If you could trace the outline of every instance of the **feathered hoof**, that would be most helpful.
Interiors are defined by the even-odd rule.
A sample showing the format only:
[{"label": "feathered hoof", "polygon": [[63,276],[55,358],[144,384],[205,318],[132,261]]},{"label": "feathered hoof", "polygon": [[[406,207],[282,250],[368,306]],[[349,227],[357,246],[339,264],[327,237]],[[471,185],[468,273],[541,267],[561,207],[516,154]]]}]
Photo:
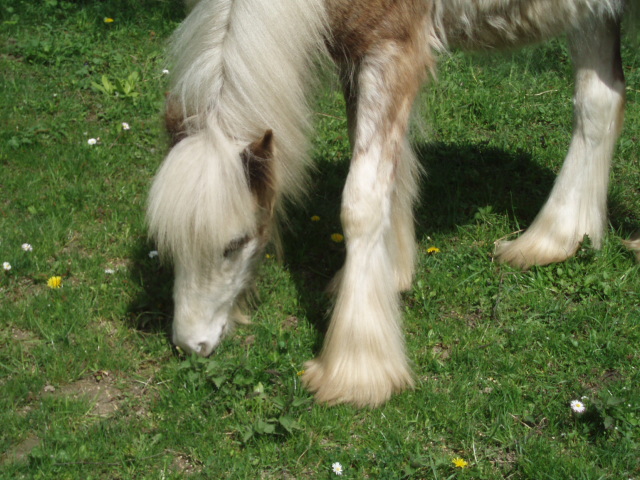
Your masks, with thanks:
[{"label": "feathered hoof", "polygon": [[313,393],[317,402],[329,405],[342,404],[349,404],[360,408],[365,407],[375,408],[387,402],[391,395],[412,387],[414,383],[410,370],[406,364],[397,365],[392,372],[389,364],[376,366],[371,364],[361,365],[358,369],[343,363],[340,369],[334,361],[327,369],[322,358],[317,358],[306,363],[302,380],[307,389]]},{"label": "feathered hoof", "polygon": [[636,255],[637,260],[640,261],[640,234],[636,237],[632,238],[628,240],[623,240],[623,244]]},{"label": "feathered hoof", "polygon": [[581,241],[565,242],[561,244],[545,238],[541,239],[532,238],[525,233],[519,238],[513,241],[497,241],[495,245],[494,258],[500,262],[508,264],[513,267],[525,270],[535,265],[545,265],[553,263],[561,262],[574,255],[580,246]]}]

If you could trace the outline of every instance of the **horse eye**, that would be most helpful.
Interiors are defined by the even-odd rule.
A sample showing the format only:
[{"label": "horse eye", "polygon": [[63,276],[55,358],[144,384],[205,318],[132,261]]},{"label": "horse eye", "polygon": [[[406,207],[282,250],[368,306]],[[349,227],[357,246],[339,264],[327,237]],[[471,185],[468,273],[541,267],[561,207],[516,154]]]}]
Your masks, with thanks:
[{"label": "horse eye", "polygon": [[250,238],[247,234],[246,236],[237,238],[233,240],[228,244],[223,253],[223,258],[228,258],[236,252],[242,247],[249,242]]}]

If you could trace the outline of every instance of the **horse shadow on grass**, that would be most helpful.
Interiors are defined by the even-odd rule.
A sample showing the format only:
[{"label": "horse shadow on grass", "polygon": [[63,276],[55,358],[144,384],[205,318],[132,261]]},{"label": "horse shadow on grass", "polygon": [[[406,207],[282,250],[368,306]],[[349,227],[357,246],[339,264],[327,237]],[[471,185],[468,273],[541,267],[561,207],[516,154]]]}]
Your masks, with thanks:
[{"label": "horse shadow on grass", "polygon": [[[534,162],[530,153],[522,150],[507,151],[478,143],[453,143],[434,142],[417,145],[416,153],[426,174],[421,180],[421,194],[415,210],[416,234],[419,241],[433,235],[453,233],[460,227],[477,221],[476,215],[481,208],[491,207],[491,212],[507,216],[516,228],[529,226],[543,205],[552,188],[557,173]],[[338,164],[320,159],[318,165],[320,174],[316,176],[309,205],[293,216],[291,227],[284,235],[286,265],[296,284],[301,312],[319,333],[316,348],[319,349],[328,323],[331,300],[325,293],[327,284],[343,264],[345,253],[343,245],[331,244],[330,235],[339,229],[339,214],[341,193],[348,170],[348,161]],[[626,223],[623,216],[611,220],[614,229],[630,235],[634,226]],[[609,198],[609,209],[615,215],[625,209],[622,203],[614,196]],[[317,226],[310,223],[309,218],[320,211],[329,215],[326,221]]]},{"label": "horse shadow on grass", "polygon": [[[452,232],[460,226],[473,222],[478,209],[490,206],[495,213],[515,216],[522,225],[530,224],[551,190],[555,176],[553,172],[536,164],[528,153],[523,151],[506,151],[480,144],[457,144],[436,142],[417,145],[416,152],[426,175],[421,181],[421,195],[415,211],[417,240],[433,235]],[[327,284],[343,263],[345,254],[344,245],[331,242],[331,234],[340,232],[339,215],[341,193],[348,170],[348,160],[337,164],[332,161],[319,159],[317,163],[318,169],[308,205],[292,213],[290,227],[283,234],[286,266],[296,285],[301,313],[322,334],[326,328],[331,300],[325,293]],[[309,220],[314,215],[320,216],[321,221],[314,223]]]},{"label": "horse shadow on grass", "polygon": [[[556,173],[535,163],[529,153],[521,150],[508,151],[481,144],[435,142],[418,145],[415,151],[426,174],[421,181],[421,195],[415,211],[417,240],[433,235],[453,233],[460,226],[476,221],[475,216],[479,209],[489,207],[497,214],[508,216],[524,228],[530,224],[544,203],[553,185]],[[326,293],[326,287],[343,263],[345,256],[344,243],[332,241],[332,234],[341,232],[339,216],[342,191],[349,167],[349,160],[321,159],[316,159],[317,169],[312,176],[313,182],[308,201],[304,205],[289,208],[287,224],[282,228],[282,240],[284,252],[284,264],[298,292],[299,315],[306,318],[318,332],[316,348],[319,348],[328,323],[331,299]],[[131,274],[134,282],[140,286],[140,293],[129,306],[129,316],[132,326],[142,331],[168,334],[173,313],[172,289],[173,274],[171,265],[163,266],[157,259],[147,256],[153,246],[142,240],[132,253],[135,266]],[[610,209],[614,212],[622,207],[613,197],[610,201]],[[614,227],[626,230],[625,226],[613,221]]]},{"label": "horse shadow on grass", "polygon": [[170,338],[170,327],[173,314],[173,301],[172,297],[173,277],[173,266],[161,262],[156,254],[155,247],[142,236],[131,252],[132,266],[130,270],[130,276],[133,283],[138,286],[138,293],[128,306],[127,315],[127,321],[131,327],[144,333],[163,334]]}]

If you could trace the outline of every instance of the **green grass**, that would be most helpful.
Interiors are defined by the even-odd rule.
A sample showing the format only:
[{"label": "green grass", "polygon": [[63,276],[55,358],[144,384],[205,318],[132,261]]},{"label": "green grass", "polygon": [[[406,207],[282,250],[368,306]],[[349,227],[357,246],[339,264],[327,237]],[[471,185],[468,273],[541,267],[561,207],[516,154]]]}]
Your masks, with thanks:
[{"label": "green grass", "polygon": [[[629,88],[626,126],[617,150],[610,194],[611,227],[601,252],[586,246],[569,262],[520,272],[491,262],[493,241],[528,225],[544,201],[566,150],[571,132],[571,67],[561,41],[511,55],[484,57],[455,54],[442,58],[438,83],[425,91],[421,115],[427,128],[416,133],[416,147],[427,174],[417,215],[420,252],[414,290],[402,296],[408,352],[414,367],[416,387],[375,410],[318,406],[300,384],[298,373],[319,348],[330,302],[322,290],[343,259],[343,247],[329,240],[339,227],[340,192],[349,159],[342,100],[329,89],[319,97],[314,155],[319,171],[308,204],[291,212],[291,228],[285,233],[285,264],[267,258],[259,273],[252,325],[238,329],[210,359],[183,358],[171,346],[167,335],[171,312],[171,271],[149,256],[143,214],[149,184],[168,147],[159,116],[167,84],[162,47],[184,14],[179,3],[167,0],[49,1],[0,5],[0,111],[0,260],[13,266],[0,279],[0,479],[331,478],[331,463],[341,462],[345,478],[607,479],[640,478],[640,349],[640,270],[621,243],[639,224],[640,147],[636,134],[640,122],[638,58],[630,46],[623,51]],[[584,415],[572,414],[568,402],[586,396]],[[48,289],[47,280],[57,274],[63,278],[63,288]],[[457,470],[450,461],[462,456],[470,467]],[[32,253],[20,249],[25,241],[33,245]]]}]

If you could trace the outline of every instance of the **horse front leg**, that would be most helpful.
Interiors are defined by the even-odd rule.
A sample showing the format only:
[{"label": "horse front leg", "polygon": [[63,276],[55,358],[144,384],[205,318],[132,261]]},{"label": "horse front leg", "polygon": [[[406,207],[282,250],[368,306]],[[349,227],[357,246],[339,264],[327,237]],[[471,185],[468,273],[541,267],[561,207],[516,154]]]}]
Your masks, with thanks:
[{"label": "horse front leg", "polygon": [[[385,236],[387,244],[387,250],[391,256],[395,280],[398,291],[406,291],[411,288],[415,267],[416,247],[414,209],[414,205],[418,198],[419,182],[422,175],[422,169],[406,135],[399,147],[399,159],[396,163],[396,169],[394,173],[394,185],[391,201],[391,212],[390,216],[392,224]],[[350,68],[343,66],[342,75],[343,90],[346,106],[348,128],[351,145],[355,147],[358,118],[358,84],[352,77]],[[333,293],[337,292],[342,273],[342,269],[335,277],[327,290]]]},{"label": "horse front leg", "polygon": [[623,123],[625,85],[620,56],[620,35],[619,24],[612,20],[601,19],[586,23],[582,29],[569,34],[569,41],[575,70],[574,129],[569,151],[549,197],[544,206],[528,230],[515,241],[498,243],[495,254],[499,260],[520,268],[562,261],[575,254],[584,236],[588,235],[593,245],[598,249],[601,245],[607,222],[607,197],[609,173],[614,147]]},{"label": "horse front leg", "polygon": [[[386,401],[392,394],[414,385],[405,352],[399,304],[399,287],[406,287],[412,271],[414,234],[411,207],[415,190],[414,179],[405,178],[417,168],[402,162],[415,161],[413,156],[407,154],[406,131],[412,105],[425,72],[424,53],[413,51],[414,46],[388,40],[366,56],[357,64],[356,87],[350,89],[349,107],[352,119],[350,127],[353,146],[353,156],[343,195],[341,217],[345,235],[347,254],[345,264],[338,278],[336,301],[322,350],[318,358],[306,364],[303,380],[319,401],[326,403],[349,403],[359,406],[376,406]],[[405,258],[389,248],[403,248],[411,244],[410,252]],[[402,273],[399,277],[396,263],[400,257]]]}]

